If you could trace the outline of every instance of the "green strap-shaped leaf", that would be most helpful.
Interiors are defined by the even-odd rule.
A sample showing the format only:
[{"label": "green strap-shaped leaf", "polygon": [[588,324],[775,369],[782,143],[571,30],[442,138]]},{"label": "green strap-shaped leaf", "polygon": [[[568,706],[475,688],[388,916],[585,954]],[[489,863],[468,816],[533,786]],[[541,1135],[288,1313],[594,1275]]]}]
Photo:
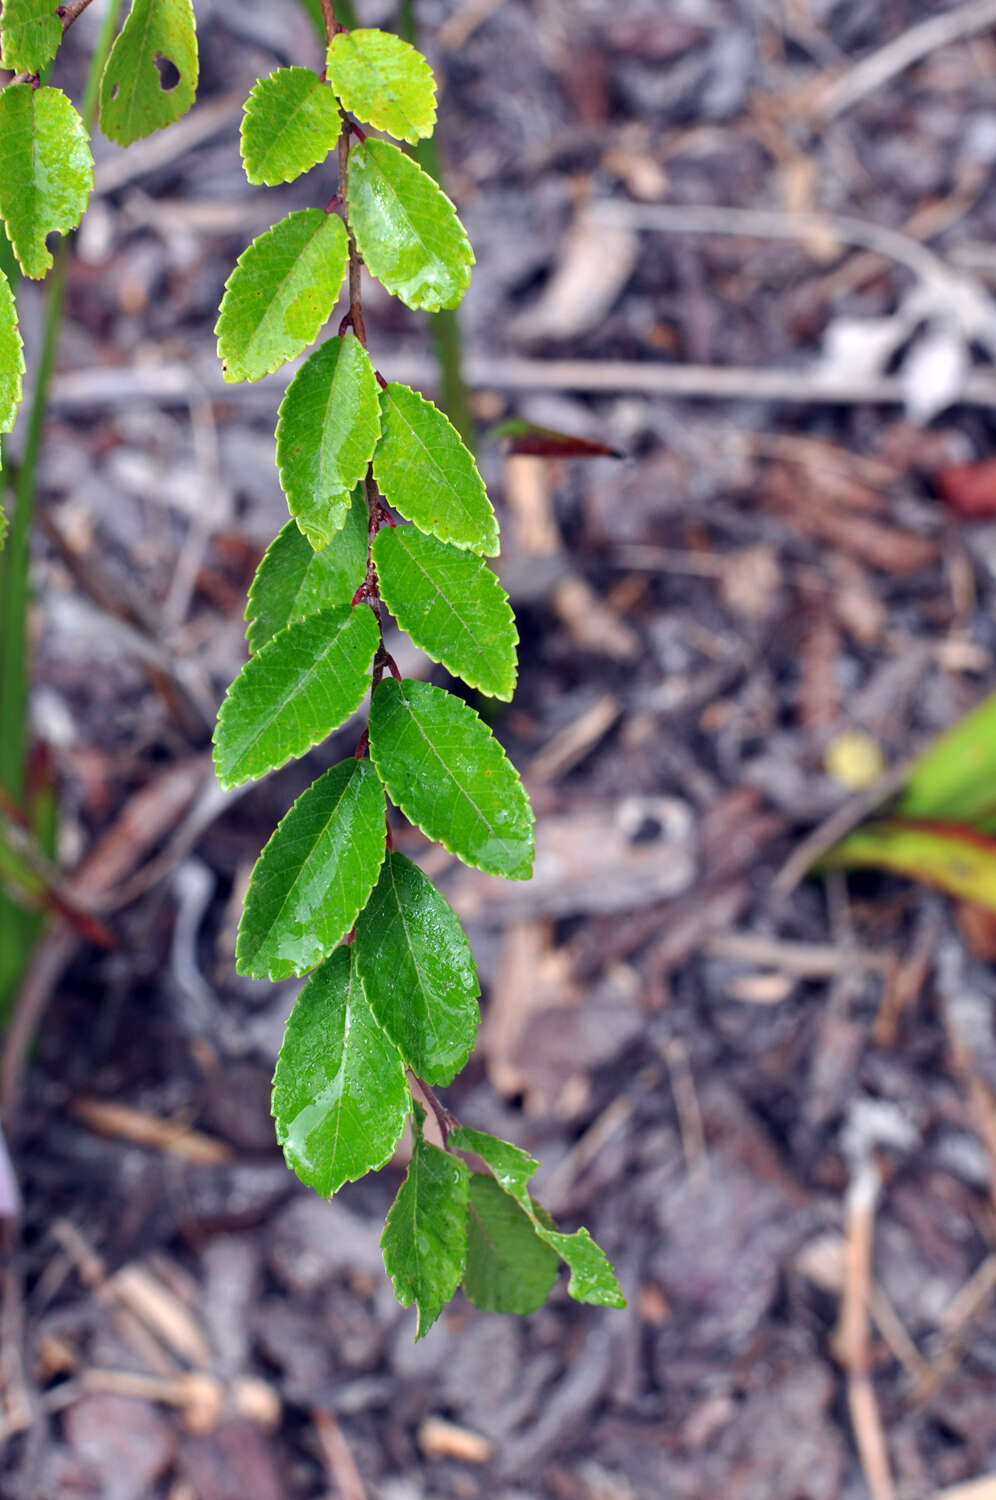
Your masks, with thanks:
[{"label": "green strap-shaped leaf", "polygon": [[605,1306],[621,1307],[626,1305],[613,1270],[604,1253],[583,1227],[570,1235],[557,1231],[545,1210],[531,1198],[526,1184],[539,1164],[518,1148],[489,1134],[466,1127],[458,1127],[450,1133],[449,1142],[452,1148],[475,1153],[488,1165],[500,1187],[513,1198],[531,1222],[535,1234],[564,1260],[570,1269],[568,1292],[575,1300]]},{"label": "green strap-shaped leaf", "polygon": [[23,345],[18,325],[16,303],[12,290],[5,274],[0,269],[0,433],[9,432],[13,427],[23,391],[23,377],[25,369]]},{"label": "green strap-shaped leaf", "polygon": [[341,218],[317,208],[295,211],[258,237],[244,250],[227,282],[215,331],[226,382],[257,381],[300,353],[315,338],[334,307],[345,276],[348,258],[347,234]]},{"label": "green strap-shaped leaf", "polygon": [[51,0],[4,0],[0,21],[0,48],[2,52],[2,66],[15,72],[40,73],[55,56],[62,38],[62,25]]},{"label": "green strap-shaped leaf", "polygon": [[334,35],[327,53],[327,76],[342,105],[359,119],[392,136],[416,144],[418,139],[431,136],[436,118],[436,90],[432,71],[424,57],[411,45],[393,34],[380,30],[360,28]]},{"label": "green strap-shaped leaf", "polygon": [[342,127],[341,117],[335,95],[311,70],[300,67],[285,67],[256,82],[246,102],[240,135],[243,164],[248,180],[255,184],[275,185],[293,180],[322,161],[334,146]]},{"label": "green strap-shaped leaf", "polygon": [[219,783],[226,789],[263,775],[305,752],[341,725],[359,705],[367,690],[368,676],[379,638],[376,619],[370,607],[362,605],[323,611],[287,626],[246,663],[231,685],[219,712],[214,739],[214,761]]},{"label": "green strap-shaped leaf", "polygon": [[458,547],[489,556],[499,553],[498,523],[475,461],[446,416],[432,403],[407,386],[391,382],[381,394],[382,434],[373,457],[374,476],[386,501],[422,530]]},{"label": "green strap-shaped leaf", "polygon": [[349,159],[348,218],[360,253],[371,273],[410,308],[431,311],[457,307],[469,285],[474,254],[452,203],[427,173],[393,144],[371,138],[351,150]]},{"label": "green strap-shaped leaf", "polygon": [[250,623],[246,634],[251,651],[257,652],[290,623],[331,608],[349,606],[366,573],[369,515],[362,488],[353,492],[345,524],[332,545],[317,554],[292,520],[288,522],[267,549],[249,592],[245,616]]},{"label": "green strap-shaped leaf", "polygon": [[276,981],[307,972],[327,956],[353,926],[375,883],[385,852],[384,794],[371,763],[351,759],[326,771],[292,806],[261,853],[249,885],[236,948],[238,973]]},{"label": "green strap-shaped leaf", "polygon": [[195,99],[198,79],[198,54],[195,19],[192,0],[133,0],[131,11],[107,58],[100,85],[100,127],[106,136],[120,145],[127,145],[173,123],[189,110]]},{"label": "green strap-shaped leaf", "polygon": [[532,872],[534,825],[532,810],[519,777],[488,728],[470,707],[448,692],[433,685],[406,679],[401,685],[392,679],[382,682],[373,695],[370,716],[370,754],[393,801],[412,822],[468,864],[511,879],[528,879]]},{"label": "green strap-shaped leaf", "polygon": [[479,1019],[477,999],[480,990],[472,953],[456,914],[420,869],[399,853],[387,853],[377,886],[358,920],[354,946],[357,963],[373,1012],[416,1075],[430,1083],[449,1083],[470,1056]]},{"label": "green strap-shaped leaf", "polygon": [[9,86],[0,92],[0,211],[15,255],[26,277],[41,278],[54,263],[45,238],[55,229],[66,233],[78,226],[94,184],[93,160],[85,125],[65,93],[53,88],[33,89],[30,82]]},{"label": "green strap-shaped leaf", "polygon": [[372,548],[382,598],[417,646],[471,686],[500,699],[511,700],[515,688],[517,632],[508,599],[496,576],[478,556],[440,541],[411,526],[381,529]]},{"label": "green strap-shaped leaf", "polygon": [[306,983],[289,1017],[273,1080],[272,1111],[286,1161],[300,1178],[324,1197],[389,1161],[404,1130],[411,1103],[403,1060],[373,1017],[348,946],[335,951]]},{"label": "green strap-shaped leaf", "polygon": [[492,1176],[472,1172],[470,1179],[467,1256],[463,1282],[464,1292],[473,1304],[485,1311],[520,1314],[531,1313],[543,1305],[556,1279],[559,1263],[558,1253],[538,1237],[530,1218],[513,1198],[506,1194]]},{"label": "green strap-shaped leaf", "polygon": [[420,1128],[424,1113],[417,1104],[414,1111],[414,1148],[407,1175],[388,1214],[381,1241],[386,1269],[391,1278],[398,1299],[404,1307],[418,1303],[417,1340],[425,1335],[459,1285],[466,1259],[469,1174],[466,1164],[454,1156],[424,1141]]},{"label": "green strap-shaped leaf", "polygon": [[276,454],[281,483],[292,515],[316,551],[327,545],[345,522],[350,493],[366,473],[380,433],[381,420],[376,377],[368,354],[353,332],[329,339],[305,361],[294,377],[281,404],[276,431]]}]

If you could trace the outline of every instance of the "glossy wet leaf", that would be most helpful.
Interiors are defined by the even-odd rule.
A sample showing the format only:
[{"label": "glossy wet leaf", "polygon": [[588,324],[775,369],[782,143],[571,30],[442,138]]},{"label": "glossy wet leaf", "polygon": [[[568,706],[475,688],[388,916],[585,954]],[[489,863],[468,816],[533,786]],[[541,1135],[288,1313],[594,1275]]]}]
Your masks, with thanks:
[{"label": "glossy wet leaf", "polygon": [[469,284],[475,256],[452,203],[428,174],[395,145],[371,138],[350,150],[348,202],[349,220],[359,251],[371,273],[410,308],[434,311],[458,306]]},{"label": "glossy wet leaf", "polygon": [[26,277],[42,278],[54,261],[45,240],[52,231],[68,232],[78,226],[94,185],[93,162],[87,131],[77,111],[65,94],[56,88],[34,88],[27,82],[6,87],[0,93],[0,210],[13,251]]},{"label": "glossy wet leaf", "polygon": [[540,1162],[520,1148],[491,1134],[461,1125],[450,1132],[449,1143],[453,1148],[476,1154],[485,1162],[502,1188],[513,1195],[527,1192],[527,1185],[539,1167]]},{"label": "glossy wet leaf", "polygon": [[537,1236],[554,1250],[569,1267],[568,1293],[576,1300],[597,1305],[619,1307],[625,1306],[625,1301],[612,1268],[604,1253],[584,1228],[568,1234],[558,1231],[547,1213],[528,1193],[527,1183],[538,1164],[518,1148],[489,1134],[460,1126],[449,1137],[452,1148],[474,1152],[490,1167],[500,1187],[512,1197],[529,1219]]},{"label": "glossy wet leaf", "polygon": [[991,694],[932,744],[916,762],[896,806],[896,812],[905,817],[934,818],[996,831],[996,694]]},{"label": "glossy wet leaf", "polygon": [[373,547],[382,599],[417,646],[469,685],[498,698],[510,700],[515,689],[517,632],[508,598],[496,576],[481,558],[423,533],[414,526],[381,529]]},{"label": "glossy wet leaf", "polygon": [[359,28],[334,35],[327,54],[327,75],[344,108],[359,119],[396,138],[415,144],[419,139],[431,135],[436,117],[436,89],[431,69],[425,59],[416,49],[396,35],[380,30]]},{"label": "glossy wet leaf", "polygon": [[1,66],[14,72],[40,73],[55,56],[62,38],[62,26],[52,0],[4,0],[0,17],[0,42]]},{"label": "glossy wet leaf", "polygon": [[394,1284],[395,1294],[403,1306],[418,1304],[417,1340],[424,1337],[460,1284],[466,1258],[469,1172],[462,1160],[424,1141],[421,1133],[420,1110],[416,1105],[413,1151],[408,1173],[389,1212],[381,1241],[386,1269]]},{"label": "glossy wet leaf", "polygon": [[353,492],[345,524],[332,544],[317,554],[292,520],[287,523],[264,554],[249,592],[245,615],[249,623],[247,637],[251,650],[257,652],[290,623],[328,609],[349,606],[366,573],[368,537],[368,511],[362,489]]},{"label": "glossy wet leaf", "polygon": [[238,973],[277,981],[306,972],[324,959],[350,930],[376,882],[385,851],[385,808],[382,788],[371,763],[350,758],[327,771],[293,804],[264,849],[251,877],[239,930],[236,953]]},{"label": "glossy wet leaf", "polygon": [[472,953],[455,912],[420,869],[400,853],[387,854],[378,883],[357,922],[354,944],[357,962],[373,1012],[417,1076],[432,1084],[448,1084],[472,1052],[479,1016],[478,997],[480,990]]},{"label": "glossy wet leaf", "polygon": [[385,500],[421,530],[459,547],[489,556],[496,555],[500,546],[497,520],[475,462],[447,417],[432,403],[407,386],[391,382],[381,394],[382,432],[373,457],[374,475]]},{"label": "glossy wet leaf", "polygon": [[490,1175],[473,1172],[470,1176],[467,1255],[462,1287],[469,1300],[483,1311],[528,1315],[543,1305],[556,1279],[559,1263],[559,1255],[538,1236],[530,1218]]},{"label": "glossy wet leaf", "polygon": [[521,779],[488,728],[468,705],[436,686],[407,679],[401,685],[392,679],[383,681],[373,695],[370,716],[370,753],[393,801],[412,822],[468,864],[511,879],[528,879],[532,872],[534,819]]},{"label": "glossy wet leaf", "polygon": [[0,433],[9,432],[13,427],[23,391],[23,378],[25,367],[23,347],[18,324],[15,298],[5,274],[0,269]]},{"label": "glossy wet leaf", "polygon": [[330,88],[311,70],[303,67],[284,67],[257,81],[246,102],[240,135],[243,164],[248,181],[255,184],[275,185],[293,180],[322,161],[335,146],[341,129],[341,117],[336,99]]},{"label": "glossy wet leaf", "polygon": [[289,1017],[273,1080],[272,1113],[287,1163],[305,1183],[327,1198],[344,1184],[384,1165],[392,1156],[402,1134],[411,1105],[404,1062],[373,1017],[348,946],[337,950],[307,981]]},{"label": "glossy wet leaf", "polygon": [[346,229],[340,217],[312,208],[293,212],[257,238],[244,250],[227,282],[215,331],[226,382],[255,381],[272,372],[313,342],[335,306],[346,272],[348,253]]},{"label": "glossy wet leaf", "polygon": [[100,126],[105,135],[120,145],[127,145],[175,122],[189,109],[195,100],[198,78],[198,55],[196,29],[192,0],[133,0],[132,8],[110,52],[100,83]]},{"label": "glossy wet leaf", "polygon": [[328,545],[344,523],[352,490],[365,476],[379,436],[381,423],[377,381],[368,353],[353,332],[329,339],[305,361],[294,377],[281,404],[276,432],[278,470],[290,513],[316,550]]},{"label": "glossy wet leaf", "polygon": [[214,740],[214,763],[219,782],[226,789],[263,775],[307,751],[341,725],[359,705],[367,691],[370,669],[379,638],[375,616],[367,604],[321,611],[289,625],[250,658],[231,685],[219,712]]},{"label": "glossy wet leaf", "polygon": [[950,894],[996,910],[996,835],[949,821],[913,820],[898,816],[873,821],[848,836],[820,861],[819,868],[847,868],[868,867],[886,869],[936,887]]}]

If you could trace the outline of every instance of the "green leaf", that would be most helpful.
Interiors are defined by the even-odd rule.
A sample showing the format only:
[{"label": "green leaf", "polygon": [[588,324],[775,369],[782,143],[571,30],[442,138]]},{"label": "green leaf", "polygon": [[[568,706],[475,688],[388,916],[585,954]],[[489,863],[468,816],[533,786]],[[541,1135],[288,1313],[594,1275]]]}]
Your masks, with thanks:
[{"label": "green leaf", "polygon": [[377,878],[385,850],[385,809],[382,789],[371,763],[350,758],[327,771],[294,803],[263,850],[250,881],[237,941],[237,972],[253,977],[279,980],[308,971],[329,954],[352,927]]},{"label": "green leaf", "polygon": [[411,45],[391,33],[373,29],[356,29],[333,36],[327,55],[327,76],[344,108],[361,120],[397,138],[416,144],[419,139],[431,135],[436,119],[436,92],[433,74],[425,58]]},{"label": "green leaf", "polygon": [[621,1308],[627,1305],[610,1262],[585,1227],[571,1234],[559,1233],[537,1224],[537,1234],[556,1251],[569,1267],[568,1294],[577,1301],[596,1305]]},{"label": "green leaf", "polygon": [[515,688],[517,632],[508,599],[496,576],[480,558],[410,527],[383,528],[375,539],[373,551],[382,597],[400,625],[421,649],[471,686],[503,700],[511,700]]},{"label": "green leaf", "polygon": [[327,1198],[348,1181],[354,1181],[390,1160],[402,1135],[411,1104],[403,1060],[374,1019],[348,946],[338,950],[313,974],[301,992],[288,1021],[273,1080],[272,1111],[287,1164],[305,1183]]},{"label": "green leaf", "polygon": [[257,81],[247,99],[240,135],[243,164],[249,183],[275,185],[293,180],[322,161],[335,145],[342,127],[340,112],[335,96],[314,72],[302,67],[284,67]]},{"label": "green leaf", "polygon": [[227,282],[215,331],[225,382],[255,381],[276,370],[314,340],[334,307],[345,276],[348,258],[347,234],[341,218],[316,207],[293,212],[257,238],[244,250]]},{"label": "green leaf", "polygon": [[410,308],[434,311],[458,306],[469,284],[474,257],[470,243],[449,199],[427,173],[393,144],[371,138],[351,150],[349,159],[348,216],[358,249],[371,273]]},{"label": "green leaf", "polygon": [[[100,127],[106,136],[123,147],[174,122],[189,110],[195,99],[198,77],[198,56],[196,26],[192,0],[133,0],[132,9],[108,56],[100,84]],[[178,77],[174,80],[164,65],[171,64]]]},{"label": "green leaf", "polygon": [[940,819],[996,831],[996,694],[991,694],[929,746],[913,767],[895,811],[904,817]]},{"label": "green leaf", "polygon": [[605,1306],[622,1307],[626,1304],[612,1268],[603,1252],[584,1227],[569,1235],[557,1231],[545,1210],[531,1198],[526,1184],[539,1164],[518,1148],[493,1136],[465,1127],[458,1127],[450,1133],[449,1142],[452,1148],[476,1153],[490,1167],[500,1187],[513,1198],[529,1219],[538,1237],[556,1251],[571,1269],[567,1292],[576,1300]]},{"label": "green leaf", "polygon": [[377,886],[356,923],[355,957],[373,1012],[416,1075],[435,1085],[449,1083],[472,1052],[479,1015],[477,1000],[480,990],[472,952],[455,913],[421,870],[399,853],[387,853]]},{"label": "green leaf", "polygon": [[520,778],[491,732],[470,707],[451,694],[431,684],[408,680],[400,684],[391,679],[382,682],[373,695],[370,716],[370,753],[393,801],[412,822],[466,863],[511,879],[528,879],[532,873],[534,816]]},{"label": "green leaf", "polygon": [[214,739],[214,761],[219,783],[226,789],[261,776],[304,753],[341,725],[361,703],[367,689],[368,676],[379,639],[376,617],[367,605],[321,611],[286,627],[246,663],[232,683],[219,712]]},{"label": "green leaf", "polygon": [[385,500],[421,530],[459,547],[489,556],[499,553],[497,520],[475,462],[451,423],[437,407],[407,386],[391,382],[381,394],[382,434],[373,457],[373,471]]},{"label": "green leaf", "polygon": [[402,1306],[418,1305],[417,1340],[425,1335],[459,1285],[466,1258],[469,1172],[462,1160],[424,1141],[420,1126],[424,1113],[416,1104],[413,1154],[406,1177],[388,1214],[381,1241],[386,1269]]},{"label": "green leaf", "polygon": [[330,608],[349,606],[366,573],[368,538],[368,509],[361,487],[353,493],[345,525],[332,545],[316,553],[293,521],[289,521],[267,549],[250,590],[246,607],[247,637],[251,651],[258,651],[289,624]]},{"label": "green leaf", "polygon": [[280,481],[293,517],[316,551],[327,545],[345,522],[351,491],[365,476],[381,430],[377,380],[369,356],[356,335],[350,332],[328,340],[305,361],[290,383],[280,408],[276,433],[276,452]]},{"label": "green leaf", "polygon": [[897,816],[875,820],[854,831],[819,861],[818,869],[868,867],[886,869],[936,887],[951,895],[996,910],[996,837],[989,833],[955,823],[908,819]]},{"label": "green leaf", "polygon": [[23,377],[25,369],[23,345],[19,331],[15,298],[5,274],[0,269],[0,433],[9,432],[13,427],[23,391]]},{"label": "green leaf", "polygon": [[450,1132],[449,1143],[453,1148],[476,1154],[485,1162],[504,1191],[516,1196],[527,1194],[527,1186],[541,1163],[520,1148],[488,1133],[461,1125]]},{"label": "green leaf", "polygon": [[13,251],[26,277],[42,278],[53,263],[45,238],[54,230],[68,232],[78,226],[93,187],[93,159],[85,125],[65,93],[53,88],[33,89],[30,82],[9,86],[0,92],[0,215],[4,220]]},{"label": "green leaf", "polygon": [[2,50],[2,66],[15,72],[40,73],[55,56],[62,38],[62,26],[52,0],[4,0],[0,21],[0,46]]},{"label": "green leaf", "polygon": [[467,1256],[462,1286],[469,1300],[481,1310],[503,1313],[529,1314],[543,1305],[556,1279],[559,1262],[559,1255],[538,1236],[530,1218],[491,1176],[473,1172],[470,1177]]}]

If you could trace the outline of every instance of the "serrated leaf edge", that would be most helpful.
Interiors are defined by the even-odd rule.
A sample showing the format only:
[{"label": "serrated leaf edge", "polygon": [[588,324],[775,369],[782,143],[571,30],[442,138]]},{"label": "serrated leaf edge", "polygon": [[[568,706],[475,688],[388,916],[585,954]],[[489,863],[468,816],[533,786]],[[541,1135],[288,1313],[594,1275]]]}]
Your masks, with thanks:
[{"label": "serrated leaf edge", "polygon": [[[467,670],[459,668],[421,640],[412,625],[404,620],[397,606],[397,595],[393,603],[384,585],[384,578],[379,576],[379,582],[381,597],[402,628],[419,649],[469,686],[500,701],[510,702],[514,695],[518,675],[515,655],[520,639],[514,614],[507,594],[498,577],[479,554],[471,553],[492,583],[486,585],[500,601],[504,624],[510,628],[513,650],[512,681],[507,690],[500,690],[493,685],[487,685],[476,675],[470,675]],[[457,618],[461,618],[451,600],[434,585],[434,590]],[[424,573],[418,559],[408,553],[409,560]],[[385,534],[386,527],[374,541],[375,562],[379,536]],[[428,535],[413,523],[411,528],[423,535]],[[470,548],[456,548],[462,554],[470,554]],[[396,534],[410,528],[394,528]]]},{"label": "serrated leaf edge", "polygon": [[[483,726],[498,749],[502,758],[510,767],[522,788],[528,825],[528,841],[531,854],[535,858],[535,814],[518,770],[493,732],[472,706],[450,694],[454,701],[461,704]],[[397,804],[404,815],[432,841],[438,843],[466,866],[478,869],[487,874],[495,874],[478,862],[454,848],[442,836],[430,833],[404,808]],[[370,745],[370,757],[384,785],[387,796],[391,796],[390,790],[377,762],[372,739]],[[529,874],[521,876],[499,876],[498,878],[525,880],[532,878],[532,858]]]}]

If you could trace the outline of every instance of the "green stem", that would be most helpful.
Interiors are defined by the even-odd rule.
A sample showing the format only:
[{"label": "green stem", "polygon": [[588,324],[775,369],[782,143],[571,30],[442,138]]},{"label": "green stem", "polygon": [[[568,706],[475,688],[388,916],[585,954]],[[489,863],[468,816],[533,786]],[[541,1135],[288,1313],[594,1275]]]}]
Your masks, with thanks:
[{"label": "green stem", "polygon": [[27,737],[27,644],[26,625],[29,588],[29,553],[36,499],[37,474],[46,415],[48,392],[56,362],[68,273],[69,255],[68,240],[61,239],[55,251],[55,263],[47,295],[41,352],[38,364],[23,453],[15,488],[15,504],[7,546],[0,635],[3,652],[0,673],[0,780],[17,804],[23,799]]},{"label": "green stem", "polygon": [[[476,443],[476,426],[471,396],[463,374],[463,345],[459,313],[455,309],[441,311],[428,318],[440,379],[440,404],[472,452]],[[421,167],[444,187],[442,163],[435,137],[419,141],[415,149],[415,155]],[[397,23],[398,34],[412,45],[417,46],[418,32],[414,0],[399,0]]]},{"label": "green stem", "polygon": [[[15,506],[4,559],[2,596],[0,610],[0,780],[17,804],[24,796],[28,736],[27,713],[28,671],[27,612],[28,607],[30,546],[37,494],[37,476],[47,412],[48,394],[56,364],[68,280],[69,240],[64,237],[58,243],[47,293],[42,341],[23,453],[15,485]],[[115,33],[122,0],[112,0],[102,21],[85,84],[82,114],[88,129],[92,129],[96,118],[100,77]]]}]

